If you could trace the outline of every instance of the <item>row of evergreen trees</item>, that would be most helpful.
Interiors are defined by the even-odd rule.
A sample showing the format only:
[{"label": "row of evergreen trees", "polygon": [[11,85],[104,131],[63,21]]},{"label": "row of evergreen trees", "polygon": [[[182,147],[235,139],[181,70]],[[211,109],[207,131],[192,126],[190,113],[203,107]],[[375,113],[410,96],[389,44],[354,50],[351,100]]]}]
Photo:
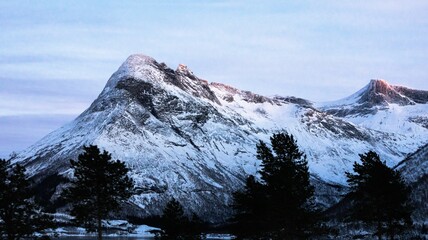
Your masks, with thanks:
[{"label": "row of evergreen trees", "polygon": [[[74,171],[74,178],[68,186],[62,193],[61,199],[70,205],[70,213],[74,218],[74,223],[78,226],[82,226],[86,228],[88,232],[92,232],[96,231],[98,234],[98,239],[102,239],[102,219],[106,219],[111,212],[119,209],[121,203],[129,198],[133,193],[134,188],[132,179],[127,174],[129,170],[124,163],[118,160],[113,162],[109,153],[105,151],[101,153],[97,146],[84,146],[84,153],[80,154],[77,161],[70,160],[71,167]],[[32,183],[26,175],[24,167],[19,164],[12,165],[9,161],[0,159],[0,240],[5,237],[9,240],[13,240],[20,239],[31,236],[36,232],[40,232],[46,229],[56,227],[51,216],[42,212],[40,205],[36,203],[35,198],[36,193],[30,187]]]},{"label": "row of evergreen trees", "polygon": [[[243,190],[234,193],[234,216],[231,220],[233,234],[242,239],[305,239],[325,233],[327,229],[323,223],[322,214],[314,202],[314,188],[311,184],[306,156],[299,148],[293,136],[285,133],[277,133],[270,138],[270,146],[261,140],[257,145],[257,158],[263,162],[257,176],[248,176]],[[102,220],[108,218],[110,213],[119,209],[122,203],[134,194],[133,180],[127,175],[129,169],[119,160],[113,161],[107,151],[100,152],[97,146],[85,146],[77,161],[71,160],[70,163],[75,176],[62,193],[62,198],[69,206],[69,211],[76,225],[83,226],[90,232],[98,232],[98,239],[102,239]],[[384,234],[391,238],[411,225],[409,201],[409,189],[404,183],[399,173],[386,166],[374,151],[360,155],[361,163],[354,163],[354,173],[345,173],[351,190],[347,196],[351,203],[346,220],[366,223],[369,227],[374,225],[375,233],[380,240]],[[34,194],[29,187],[31,183],[25,174],[25,168],[18,164],[13,165],[8,161],[0,159],[0,236],[7,236],[8,240],[19,239],[44,229],[53,227],[52,218],[48,215],[43,213],[34,201]],[[173,198],[166,206],[160,222],[162,230],[155,233],[162,239],[199,239],[203,222],[195,215],[187,217],[180,203]]]},{"label": "row of evergreen trees", "polygon": [[12,240],[19,239],[31,235],[35,232],[48,228],[53,227],[52,218],[48,215],[43,213],[40,207],[32,201],[33,193],[30,188],[30,182],[25,174],[25,168],[18,164],[12,166],[9,161],[0,159],[0,239],[5,239]]},{"label": "row of evergreen trees", "polygon": [[[271,148],[261,140],[257,145],[257,158],[262,161],[261,168],[258,172],[260,179],[253,176],[248,176],[244,190],[234,193],[234,234],[243,239],[305,239],[329,232],[327,227],[322,225],[323,219],[321,213],[314,203],[314,188],[311,184],[306,157],[304,153],[299,150],[297,143],[293,136],[284,133],[275,134],[270,138]],[[391,240],[397,234],[409,228],[412,223],[410,218],[412,210],[409,203],[410,188],[403,181],[398,171],[394,171],[381,161],[377,153],[371,151],[360,155],[361,163],[355,162],[353,166],[354,173],[345,172],[351,190],[347,195],[351,205],[346,213],[345,221],[364,222],[367,227],[375,229],[374,235],[381,239],[383,235],[387,235]]]},{"label": "row of evergreen trees", "polygon": [[[61,198],[68,205],[70,214],[74,217],[73,222],[76,226],[82,226],[89,232],[96,232],[99,240],[103,238],[103,231],[102,220],[108,218],[109,214],[120,209],[121,204],[135,193],[133,179],[128,176],[129,170],[121,160],[112,161],[110,154],[106,151],[101,152],[97,146],[84,146],[84,152],[78,156],[78,161],[70,160],[71,167],[74,171],[74,177],[62,193]],[[0,239],[6,238],[12,240],[27,238],[37,232],[56,227],[51,215],[44,213],[40,205],[35,202],[35,192],[30,188],[31,182],[25,173],[25,168],[19,164],[12,165],[9,161],[0,159]],[[173,198],[166,206],[160,222],[163,231],[154,232],[161,239],[191,239],[186,236],[197,236],[194,229],[199,229],[202,222],[195,216],[187,218],[180,203]]]}]

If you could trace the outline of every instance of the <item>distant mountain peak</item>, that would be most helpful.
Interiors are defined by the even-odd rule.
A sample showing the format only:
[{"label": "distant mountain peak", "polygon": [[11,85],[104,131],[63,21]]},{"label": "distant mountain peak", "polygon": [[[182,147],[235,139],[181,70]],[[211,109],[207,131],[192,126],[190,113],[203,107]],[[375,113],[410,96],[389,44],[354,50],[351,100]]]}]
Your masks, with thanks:
[{"label": "distant mountain peak", "polygon": [[341,117],[351,115],[360,115],[373,114],[382,109],[387,109],[390,104],[396,104],[400,106],[403,106],[428,103],[428,91],[411,89],[406,87],[391,85],[386,80],[380,79],[372,79],[367,85],[355,93],[348,97],[337,101],[330,102],[319,104],[318,106],[329,113]]},{"label": "distant mountain peak", "polygon": [[362,96],[359,102],[369,101],[373,104],[383,104],[381,105],[390,104],[397,104],[402,106],[406,105],[423,104],[428,103],[428,91],[411,89],[407,87],[401,86],[390,85],[387,81],[383,80],[375,79],[377,80],[371,80],[369,84],[366,93],[368,94]]},{"label": "distant mountain peak", "polygon": [[393,91],[393,88],[386,80],[382,79],[371,79],[368,85],[368,90],[380,93],[386,94],[388,90],[389,91]]},{"label": "distant mountain peak", "polygon": [[365,104],[369,104],[370,106],[381,105],[395,104],[404,105],[411,105],[416,104],[410,98],[396,90],[396,87],[392,86],[388,82],[384,80],[372,79],[368,85],[365,92],[363,93],[357,103]]}]

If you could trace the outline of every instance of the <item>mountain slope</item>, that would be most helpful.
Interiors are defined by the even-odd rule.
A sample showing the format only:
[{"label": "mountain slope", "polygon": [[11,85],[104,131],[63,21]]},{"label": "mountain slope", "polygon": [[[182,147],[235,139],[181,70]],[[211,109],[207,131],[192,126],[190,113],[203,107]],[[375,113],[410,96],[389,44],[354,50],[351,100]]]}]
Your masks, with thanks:
[{"label": "mountain slope", "polygon": [[393,166],[408,153],[415,151],[420,144],[428,141],[428,129],[422,127],[411,134],[404,132],[397,133],[387,128],[383,130],[365,126],[331,114],[328,109],[318,109],[309,101],[293,97],[266,97],[218,83],[210,83],[197,77],[184,65],[180,65],[175,71],[147,56],[137,54],[130,56],[111,77],[102,92],[89,108],[69,124],[50,134],[13,158],[13,162],[22,162],[37,180],[56,173],[70,177],[69,159],[76,159],[85,144],[95,144],[111,152],[113,157],[124,161],[131,169],[131,175],[135,180],[139,191],[131,200],[138,208],[136,215],[144,216],[159,214],[165,203],[172,197],[177,199],[190,211],[195,212],[212,221],[224,221],[230,214],[231,193],[242,187],[243,181],[248,174],[255,174],[259,164],[255,156],[257,141],[262,140],[268,142],[273,132],[284,131],[295,135],[300,147],[308,156],[310,171],[313,176],[313,182],[320,185],[316,198],[326,207],[339,198],[334,195],[344,190],[339,186],[345,183],[344,172],[352,170],[352,163],[358,159],[358,154],[374,149]]},{"label": "mountain slope", "polygon": [[428,202],[428,144],[421,147],[415,152],[409,155],[394,168],[399,170],[407,183],[411,186],[412,190],[411,197],[415,210],[413,216],[415,220],[425,224],[428,220],[428,207],[426,203]]}]

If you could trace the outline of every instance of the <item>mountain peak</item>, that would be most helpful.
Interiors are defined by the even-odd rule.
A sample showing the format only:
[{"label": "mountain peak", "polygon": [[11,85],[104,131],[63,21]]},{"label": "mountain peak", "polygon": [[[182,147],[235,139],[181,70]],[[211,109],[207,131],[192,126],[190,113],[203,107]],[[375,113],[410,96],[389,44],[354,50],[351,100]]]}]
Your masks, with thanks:
[{"label": "mountain peak", "polygon": [[368,85],[364,88],[366,92],[371,92],[371,94],[379,95],[383,97],[385,101],[389,103],[393,103],[401,105],[412,105],[416,103],[420,104],[424,104],[428,103],[428,91],[412,89],[407,87],[389,84],[388,82],[382,79],[372,79]]},{"label": "mountain peak", "polygon": [[141,54],[133,54],[126,59],[126,60],[111,77],[102,93],[105,94],[116,88],[125,88],[130,89],[137,95],[142,94],[134,91],[140,89],[151,92],[154,88],[157,91],[167,91],[168,86],[173,86],[178,88],[195,97],[204,98],[219,104],[221,104],[215,95],[210,89],[207,81],[196,77],[190,69],[185,64],[179,64],[175,71],[167,66],[165,63],[160,63],[148,56]]},{"label": "mountain peak", "polygon": [[388,82],[382,79],[372,79],[369,84],[365,87],[365,91],[363,91],[359,100],[358,99],[358,103],[365,104],[369,104],[370,106],[381,105],[393,104],[406,105],[413,105],[414,101],[404,94],[399,91],[398,87],[390,85]]},{"label": "mountain peak", "polygon": [[181,73],[185,75],[193,75],[191,76],[195,75],[193,73],[187,66],[183,64],[179,64],[176,70],[177,73]]},{"label": "mountain peak", "polygon": [[157,63],[156,60],[149,56],[142,54],[133,54],[129,56],[121,66],[119,69],[128,70],[128,71],[146,65],[150,65],[154,63]]},{"label": "mountain peak", "polygon": [[129,56],[128,57],[126,61],[124,62],[132,61],[130,62],[135,61],[140,61],[153,62],[157,61],[155,59],[147,55],[140,53],[135,53],[137,54],[132,54]]},{"label": "mountain peak", "polygon": [[145,81],[149,80],[147,78],[150,74],[147,73],[148,71],[151,72],[157,71],[155,70],[161,66],[164,68],[165,64],[160,64],[153,58],[143,54],[132,54],[127,58],[113,75],[109,79],[103,92],[106,92],[115,87],[121,81],[126,78],[130,78],[139,79]]},{"label": "mountain peak", "polygon": [[368,85],[368,89],[366,90],[371,91],[377,93],[384,94],[388,95],[387,94],[392,91],[395,91],[391,85],[385,80],[381,79],[372,79]]},{"label": "mountain peak", "polygon": [[385,80],[383,79],[372,79],[371,78],[370,83],[374,84],[372,83],[380,83],[388,85],[390,84]]},{"label": "mountain peak", "polygon": [[350,115],[358,115],[375,114],[378,110],[387,109],[389,104],[395,104],[401,106],[420,104],[428,104],[428,91],[411,89],[406,87],[391,85],[386,80],[380,79],[372,79],[368,84],[357,92],[346,98],[336,101],[328,102],[318,105],[327,112],[336,116],[342,117]]}]

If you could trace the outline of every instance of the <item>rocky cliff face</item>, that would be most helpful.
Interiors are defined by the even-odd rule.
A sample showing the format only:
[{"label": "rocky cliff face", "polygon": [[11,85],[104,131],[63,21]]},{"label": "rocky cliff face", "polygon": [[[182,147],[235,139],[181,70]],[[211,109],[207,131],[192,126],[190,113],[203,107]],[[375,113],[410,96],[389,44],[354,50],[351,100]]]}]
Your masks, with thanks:
[{"label": "rocky cliff face", "polygon": [[[358,159],[358,154],[374,149],[392,166],[408,153],[414,151],[424,142],[428,142],[428,130],[417,123],[407,120],[411,117],[426,117],[427,106],[419,103],[406,105],[404,121],[411,123],[412,131],[397,133],[389,128],[377,129],[379,125],[367,127],[367,121],[362,123],[333,115],[328,107],[320,107],[307,100],[294,97],[267,97],[218,83],[210,83],[197,77],[183,64],[173,70],[147,56],[137,54],[129,57],[111,77],[102,92],[89,108],[69,124],[48,135],[11,160],[25,165],[36,180],[54,174],[70,177],[69,159],[76,159],[83,145],[94,144],[112,153],[113,158],[123,160],[131,169],[130,175],[134,178],[139,192],[131,198],[135,215],[144,216],[159,214],[165,203],[173,197],[179,200],[189,212],[194,212],[213,222],[225,221],[230,215],[231,194],[242,187],[247,174],[256,174],[259,164],[255,157],[256,143],[260,140],[268,142],[271,135],[279,131],[286,131],[295,136],[301,149],[307,154],[313,181],[318,186],[317,199],[321,205],[328,206],[337,201],[345,183],[344,172],[352,170],[352,163]],[[376,112],[360,112],[368,119],[376,119],[380,112],[384,116],[394,113],[385,105],[385,111],[380,109]],[[422,92],[416,99],[424,99]]]}]

